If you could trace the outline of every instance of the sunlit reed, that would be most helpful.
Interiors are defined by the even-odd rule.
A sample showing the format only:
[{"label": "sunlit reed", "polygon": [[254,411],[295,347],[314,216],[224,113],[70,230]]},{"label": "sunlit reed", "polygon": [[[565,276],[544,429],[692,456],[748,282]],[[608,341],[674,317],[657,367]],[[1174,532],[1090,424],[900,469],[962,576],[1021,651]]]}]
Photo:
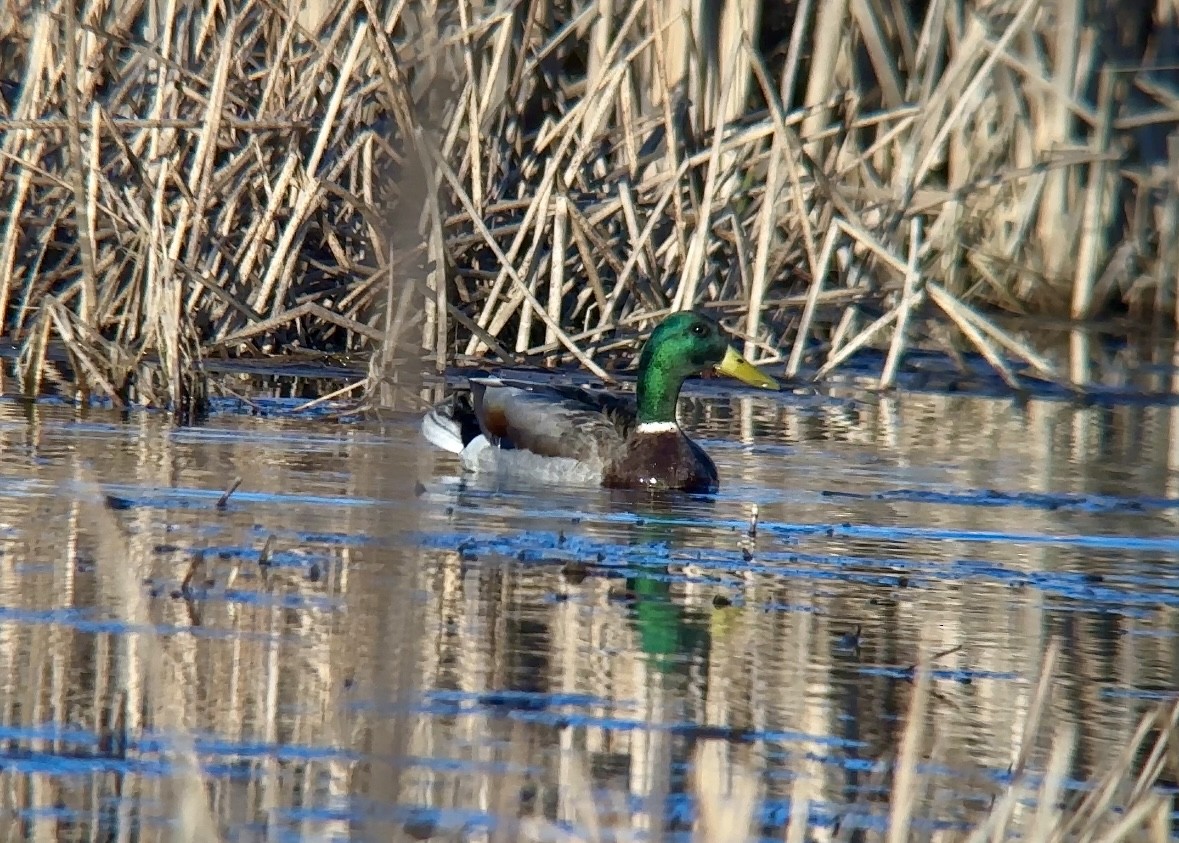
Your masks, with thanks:
[{"label": "sunlit reed", "polygon": [[[1127,307],[1166,322],[1176,310],[1177,222],[1175,102],[1150,67],[1168,25],[1134,20],[1129,6],[1096,18],[1079,0],[1050,5],[1035,2],[894,4],[798,2],[774,10],[706,4],[536,2],[518,6],[377,2],[104,3],[10,3],[3,24],[0,187],[8,213],[0,231],[0,316],[21,349],[22,387],[31,394],[62,378],[79,394],[178,405],[201,403],[189,373],[209,354],[363,350],[410,330],[438,368],[471,356],[572,362],[608,378],[604,364],[671,307],[710,306],[743,335],[748,355],[828,372],[868,345],[891,350],[880,382],[892,384],[904,350],[917,346],[978,352],[1013,383],[1016,361],[1042,377],[1069,377],[992,318],[988,310],[1089,316]],[[427,173],[424,185],[402,192],[405,169]],[[400,204],[410,211],[394,232],[387,223]],[[52,362],[63,345],[69,371]]]}]

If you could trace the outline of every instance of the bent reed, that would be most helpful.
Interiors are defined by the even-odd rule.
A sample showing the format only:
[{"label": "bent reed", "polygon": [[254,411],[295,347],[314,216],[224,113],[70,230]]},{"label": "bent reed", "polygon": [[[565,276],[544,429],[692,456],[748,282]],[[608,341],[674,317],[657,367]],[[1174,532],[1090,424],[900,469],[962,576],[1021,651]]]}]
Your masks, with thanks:
[{"label": "bent reed", "polygon": [[630,4],[544,0],[504,5],[366,0],[277,4],[257,0],[106,3],[15,0],[0,17],[0,189],[7,212],[0,230],[0,331],[18,347],[21,389],[34,396],[54,380],[78,394],[199,410],[201,357],[292,352],[351,354],[383,346],[370,386],[388,376],[388,364],[425,350],[436,369],[488,355],[509,362],[574,363],[607,380],[616,355],[671,310],[703,306],[744,336],[744,356],[793,376],[826,376],[866,346],[886,350],[878,384],[894,385],[905,350],[918,346],[981,354],[1013,386],[1017,366],[1040,378],[1068,379],[1040,350],[1001,327],[994,311],[1087,318],[1125,311],[1169,326],[1179,315],[1179,105],[1169,53],[1177,22],[1151,4],[1119,4],[1098,15],[1079,0],[930,0],[916,5],[795,0],[780,7],[643,0]]}]

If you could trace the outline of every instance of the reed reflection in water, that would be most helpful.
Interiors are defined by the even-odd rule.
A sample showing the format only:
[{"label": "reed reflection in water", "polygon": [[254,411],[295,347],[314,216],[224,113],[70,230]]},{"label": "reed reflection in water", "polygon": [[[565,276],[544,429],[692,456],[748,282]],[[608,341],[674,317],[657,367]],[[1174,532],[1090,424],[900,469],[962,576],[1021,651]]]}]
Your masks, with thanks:
[{"label": "reed reflection in water", "polygon": [[[896,756],[911,696],[912,665],[932,662],[932,695],[926,706],[919,830],[979,819],[1016,756],[1040,660],[1051,635],[1064,642],[1046,722],[1074,727],[1078,741],[1070,775],[1083,781],[1127,744],[1143,709],[1173,694],[1176,666],[1175,409],[1163,407],[1090,407],[912,394],[887,399],[850,391],[829,396],[685,401],[682,417],[716,458],[724,486],[717,497],[652,500],[599,490],[503,488],[486,478],[458,480],[455,463],[424,448],[410,418],[382,427],[219,414],[203,429],[170,430],[160,419],[0,403],[0,712],[4,749],[0,839],[169,839],[178,821],[196,830],[203,815],[224,839],[375,839],[377,821],[395,822],[400,834],[454,836],[529,816],[650,829],[653,805],[672,831],[701,822],[693,794],[762,795],[757,823],[780,837],[791,799],[805,798],[818,826],[872,829],[884,824],[891,781],[879,764]],[[215,503],[234,476],[244,480],[223,511]],[[388,730],[407,721],[406,760]],[[1030,763],[1045,765],[1049,732],[1035,746]],[[747,530],[752,504],[760,510],[756,537]],[[412,678],[399,674],[400,656],[411,658]]]}]

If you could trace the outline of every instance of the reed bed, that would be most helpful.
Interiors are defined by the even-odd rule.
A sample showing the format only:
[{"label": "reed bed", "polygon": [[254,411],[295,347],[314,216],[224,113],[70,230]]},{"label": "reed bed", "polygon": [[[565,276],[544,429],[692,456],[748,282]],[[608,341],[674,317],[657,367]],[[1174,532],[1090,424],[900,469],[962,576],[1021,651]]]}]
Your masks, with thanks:
[{"label": "reed bed", "polygon": [[[1160,326],[1179,320],[1179,107],[1172,56],[1176,22],[1172,6],[1137,3],[1090,9],[1079,0],[932,0],[918,5],[800,0],[780,7],[656,2],[405,3],[353,0],[320,3],[16,1],[2,13],[0,187],[6,212],[0,232],[0,319],[19,347],[22,388],[33,395],[57,379],[78,394],[171,405],[185,419],[201,408],[200,359],[212,354],[357,353],[385,344],[378,376],[402,350],[426,349],[436,369],[482,357],[526,363],[575,363],[606,379],[642,332],[672,308],[709,307],[743,337],[745,353],[791,374],[827,375],[868,345],[887,350],[879,385],[892,386],[906,350],[920,344],[981,354],[1014,386],[1022,374],[1067,379],[1053,364],[994,320],[992,310],[1087,318],[1127,309]],[[69,373],[51,364],[56,343],[68,350]]]}]

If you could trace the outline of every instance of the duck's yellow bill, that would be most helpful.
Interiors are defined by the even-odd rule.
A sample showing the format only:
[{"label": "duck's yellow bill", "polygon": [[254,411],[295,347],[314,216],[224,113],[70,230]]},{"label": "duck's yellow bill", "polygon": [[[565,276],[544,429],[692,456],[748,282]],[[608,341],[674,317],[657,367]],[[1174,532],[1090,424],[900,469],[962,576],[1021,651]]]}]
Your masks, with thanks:
[{"label": "duck's yellow bill", "polygon": [[727,350],[724,358],[715,368],[721,373],[737,379],[752,386],[774,390],[781,388],[776,380],[749,362],[731,346]]}]

